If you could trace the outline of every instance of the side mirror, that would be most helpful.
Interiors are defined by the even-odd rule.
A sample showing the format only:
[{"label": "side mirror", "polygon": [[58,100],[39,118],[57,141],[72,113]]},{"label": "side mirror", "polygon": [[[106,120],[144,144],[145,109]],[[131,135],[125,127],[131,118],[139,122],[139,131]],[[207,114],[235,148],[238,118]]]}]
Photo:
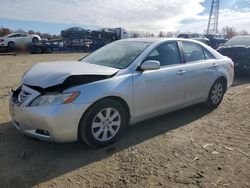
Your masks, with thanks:
[{"label": "side mirror", "polygon": [[153,60],[149,60],[144,62],[143,62],[140,67],[140,70],[144,71],[149,70],[156,70],[160,69],[160,62],[158,61]]}]

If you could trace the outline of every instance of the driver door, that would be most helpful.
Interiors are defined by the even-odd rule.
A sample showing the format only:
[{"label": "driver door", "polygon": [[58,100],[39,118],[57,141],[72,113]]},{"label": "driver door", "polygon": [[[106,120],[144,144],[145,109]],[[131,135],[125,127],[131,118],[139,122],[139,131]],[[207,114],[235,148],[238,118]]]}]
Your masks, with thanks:
[{"label": "driver door", "polygon": [[177,42],[167,42],[162,44],[161,44],[152,51],[144,61],[149,60],[154,60],[159,61],[161,66],[159,70],[140,71],[136,71],[133,76],[134,96],[134,109],[136,118],[150,114],[155,112],[159,112],[165,110],[173,108],[177,108],[184,103],[187,78],[185,70],[185,65],[182,63],[180,55],[179,47]]}]

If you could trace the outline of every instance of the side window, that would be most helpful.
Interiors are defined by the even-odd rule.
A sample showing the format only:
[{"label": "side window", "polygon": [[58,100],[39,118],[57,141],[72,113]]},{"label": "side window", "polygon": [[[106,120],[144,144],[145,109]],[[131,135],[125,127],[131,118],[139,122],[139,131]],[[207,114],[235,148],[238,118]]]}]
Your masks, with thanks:
[{"label": "side window", "polygon": [[150,54],[146,59],[147,60],[154,60],[159,61],[161,66],[165,66],[169,65],[180,64],[181,62],[179,50],[178,45],[176,42],[170,42],[159,45],[155,50],[153,50]]},{"label": "side window", "polygon": [[20,34],[19,38],[20,37],[26,37],[28,35],[24,34]]},{"label": "side window", "polygon": [[7,38],[15,38],[16,36],[17,35],[12,35]]},{"label": "side window", "polygon": [[207,50],[208,49],[203,48],[204,54],[206,59],[216,59],[212,53]]},{"label": "side window", "polygon": [[182,42],[183,46],[183,50],[185,61],[188,62],[196,61],[205,60],[205,59],[202,47],[200,45],[190,42]]}]

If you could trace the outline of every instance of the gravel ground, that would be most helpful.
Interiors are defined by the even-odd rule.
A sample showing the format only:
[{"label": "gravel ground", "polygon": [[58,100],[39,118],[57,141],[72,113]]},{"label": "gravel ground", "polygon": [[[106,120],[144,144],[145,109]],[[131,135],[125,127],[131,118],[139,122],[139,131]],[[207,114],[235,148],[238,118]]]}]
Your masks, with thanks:
[{"label": "gravel ground", "polygon": [[106,148],[98,149],[91,148],[80,141],[74,143],[62,144],[49,143],[28,138],[20,134],[12,127],[8,113],[8,90],[17,86],[23,73],[36,62],[60,60],[79,59],[84,54],[77,53],[71,54],[27,55],[14,56],[10,55],[0,56],[0,176],[0,187],[86,187],[246,187],[250,187],[250,78],[237,79],[232,87],[226,94],[222,104],[217,110],[210,111],[202,105],[198,105],[152,119],[129,127],[120,141]]}]

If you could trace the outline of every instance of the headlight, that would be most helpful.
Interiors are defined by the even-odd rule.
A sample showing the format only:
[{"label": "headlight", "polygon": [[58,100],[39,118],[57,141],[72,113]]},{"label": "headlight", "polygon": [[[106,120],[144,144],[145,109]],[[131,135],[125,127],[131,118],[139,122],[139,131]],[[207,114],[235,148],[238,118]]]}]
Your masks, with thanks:
[{"label": "headlight", "polygon": [[42,95],[33,100],[30,105],[31,107],[36,106],[45,106],[56,105],[67,104],[72,102],[79,96],[80,92],[72,92],[74,93],[58,94],[50,94]]}]

